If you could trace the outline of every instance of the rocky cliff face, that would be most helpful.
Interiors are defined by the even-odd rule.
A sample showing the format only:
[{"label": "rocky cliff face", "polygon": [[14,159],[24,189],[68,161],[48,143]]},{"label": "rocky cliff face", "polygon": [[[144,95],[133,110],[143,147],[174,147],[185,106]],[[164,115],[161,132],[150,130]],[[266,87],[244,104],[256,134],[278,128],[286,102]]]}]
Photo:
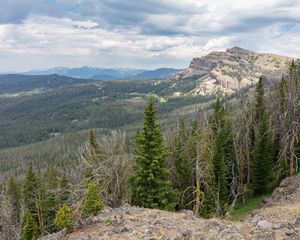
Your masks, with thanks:
[{"label": "rocky cliff face", "polygon": [[273,193],[272,197],[265,200],[261,208],[255,211],[243,222],[236,222],[217,219],[213,219],[207,220],[196,217],[191,211],[186,211],[175,213],[157,210],[134,207],[126,204],[119,208],[114,209],[108,208],[104,209],[100,215],[95,217],[88,222],[90,223],[70,234],[65,234],[63,231],[55,234],[44,237],[43,240],[114,240],[141,240],[139,239],[152,240],[160,239],[167,240],[221,240],[226,239],[231,240],[256,239],[254,240],[295,239],[300,239],[300,176],[285,179],[277,189]]},{"label": "rocky cliff face", "polygon": [[281,79],[282,74],[286,73],[288,66],[293,59],[292,58],[273,54],[263,54],[243,49],[235,46],[234,48],[228,49],[224,52],[213,52],[205,56],[198,58],[194,58],[191,62],[189,67],[177,74],[173,79],[178,80],[191,79],[200,80],[200,84],[193,91],[194,94],[207,95],[215,94],[219,92],[225,94],[230,94],[235,92],[248,86],[252,86],[258,82],[259,77],[263,75],[270,79]]}]

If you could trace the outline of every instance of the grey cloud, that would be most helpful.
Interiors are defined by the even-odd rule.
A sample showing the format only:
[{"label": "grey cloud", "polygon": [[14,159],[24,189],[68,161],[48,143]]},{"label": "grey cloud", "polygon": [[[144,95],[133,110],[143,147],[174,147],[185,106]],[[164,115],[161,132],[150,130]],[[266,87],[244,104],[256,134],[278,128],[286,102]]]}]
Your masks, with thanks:
[{"label": "grey cloud", "polygon": [[[129,67],[142,66],[169,66],[184,67],[192,57],[202,55],[214,50],[218,50],[235,45],[255,50],[264,49],[274,51],[268,46],[274,46],[275,50],[289,53],[288,47],[294,49],[295,53],[300,55],[299,42],[300,2],[288,0],[275,0],[271,1],[255,0],[250,1],[232,0],[165,0],[21,0],[0,0],[0,59],[4,65],[0,67],[5,68],[5,60],[10,61],[11,67],[41,67],[37,64],[42,64],[46,67],[58,65],[68,65],[123,66],[127,63]],[[22,59],[27,59],[26,64],[22,66]]]}]

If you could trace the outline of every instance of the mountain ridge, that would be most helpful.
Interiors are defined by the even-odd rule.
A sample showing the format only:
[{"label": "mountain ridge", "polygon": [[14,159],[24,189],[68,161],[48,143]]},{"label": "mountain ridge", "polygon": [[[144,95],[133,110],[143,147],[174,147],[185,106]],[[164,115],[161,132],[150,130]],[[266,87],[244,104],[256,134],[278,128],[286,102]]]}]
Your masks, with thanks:
[{"label": "mountain ridge", "polygon": [[222,94],[231,94],[246,87],[248,87],[256,84],[260,76],[264,76],[270,79],[278,80],[287,72],[289,64],[294,60],[294,58],[270,53],[259,53],[238,47],[228,48],[226,51],[218,51],[212,52],[204,56],[193,58],[188,68],[175,75],[174,80],[181,80],[190,79],[199,80],[200,83],[197,86],[192,92],[193,94],[210,95],[221,93]]},{"label": "mountain ridge", "polygon": [[63,67],[57,67],[41,70],[34,70],[25,72],[21,72],[20,74],[27,75],[45,75],[58,74],[64,76],[76,78],[81,78],[97,80],[128,80],[132,79],[137,80],[142,79],[140,80],[155,79],[163,79],[173,77],[174,74],[181,70],[180,69],[170,68],[159,68],[151,70],[141,69],[119,68],[101,68],[84,66],[82,67],[71,68]]}]

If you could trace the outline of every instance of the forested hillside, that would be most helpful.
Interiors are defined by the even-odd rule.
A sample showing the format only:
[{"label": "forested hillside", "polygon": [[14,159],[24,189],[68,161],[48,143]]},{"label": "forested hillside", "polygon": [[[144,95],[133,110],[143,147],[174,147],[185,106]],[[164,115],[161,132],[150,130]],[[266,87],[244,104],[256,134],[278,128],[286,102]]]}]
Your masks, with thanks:
[{"label": "forested hillside", "polygon": [[[169,118],[171,112],[187,112],[186,107],[192,108],[213,98],[205,96],[193,96],[184,94],[178,97],[175,93],[180,91],[186,94],[195,87],[196,81],[173,82],[172,80],[150,80],[144,81],[140,80],[132,81],[94,81],[82,79],[76,79],[57,75],[43,76],[3,75],[0,78],[0,149],[42,141],[54,136],[64,133],[75,132],[83,129],[96,128],[103,128],[114,129],[130,125],[136,126],[142,118],[142,110],[146,103],[149,94],[154,94],[159,101],[159,108],[163,118]],[[167,117],[163,116],[168,113]]]},{"label": "forested hillside", "polygon": [[[23,167],[27,169],[25,175],[20,174],[23,170],[16,168],[20,172],[9,171],[10,178],[2,178],[1,199],[1,238],[6,239],[34,239],[62,229],[71,232],[99,213],[104,206],[117,207],[126,202],[141,207],[162,209],[171,211],[190,210],[196,215],[204,218],[232,216],[238,207],[270,193],[286,177],[299,173],[300,145],[299,134],[300,108],[300,66],[291,61],[287,74],[283,75],[280,81],[266,86],[267,79],[260,77],[258,82],[250,92],[241,96],[237,94],[227,98],[220,96],[215,99],[185,95],[179,98],[172,97],[179,87],[178,82],[175,86],[171,80],[164,82],[112,82],[105,84],[96,83],[61,87],[54,91],[50,89],[45,105],[57,113],[59,105],[66,103],[67,99],[58,102],[58,98],[70,94],[68,108],[77,99],[82,105],[74,106],[74,112],[65,113],[67,117],[66,128],[70,126],[70,122],[77,119],[84,123],[86,115],[91,113],[91,109],[87,103],[97,96],[103,100],[100,104],[96,98],[94,106],[100,106],[92,117],[93,121],[104,121],[101,114],[108,114],[107,123],[112,124],[111,129],[117,127],[118,116],[128,119],[117,106],[127,101],[128,112],[133,116],[128,123],[135,121],[138,131],[128,131],[124,128],[117,131],[104,130],[100,132],[90,131],[88,135],[78,137],[86,141],[73,150],[69,144],[49,145],[50,151],[61,151],[69,156],[67,165],[64,158],[51,163],[51,156],[46,163],[40,157],[41,164],[31,164],[28,158]],[[42,93],[30,95],[29,102],[36,97],[40,104],[43,100]],[[80,101],[81,91],[91,97]],[[28,119],[34,125],[39,125],[35,121],[37,114]],[[185,114],[179,115],[179,111],[173,116],[173,110],[184,110]],[[185,86],[189,92],[191,85],[180,85],[181,91]],[[173,124],[160,124],[167,122],[166,114]],[[52,116],[52,122],[57,123],[59,119]],[[138,88],[141,95],[132,95]],[[22,116],[22,106],[16,111]],[[34,153],[35,149],[28,148],[28,153]],[[61,131],[51,128],[53,134]],[[26,95],[19,104],[26,102]],[[79,108],[87,111],[78,113]],[[197,108],[200,102],[204,108]],[[38,157],[42,151],[36,150]],[[115,115],[108,115],[115,111]]]}]

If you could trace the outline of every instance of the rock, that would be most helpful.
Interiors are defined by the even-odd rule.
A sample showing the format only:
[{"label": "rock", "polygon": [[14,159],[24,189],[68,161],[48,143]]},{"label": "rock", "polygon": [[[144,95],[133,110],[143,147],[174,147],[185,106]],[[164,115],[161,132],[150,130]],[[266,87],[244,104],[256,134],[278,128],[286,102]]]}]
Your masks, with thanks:
[{"label": "rock", "polygon": [[261,217],[257,214],[256,214],[251,218],[250,217],[249,222],[252,224],[257,225],[258,223],[261,219]]},{"label": "rock", "polygon": [[262,201],[263,204],[269,203],[270,202],[270,198],[263,198]]},{"label": "rock", "polygon": [[285,234],[288,236],[293,236],[294,234],[294,230],[288,229],[285,231]]},{"label": "rock", "polygon": [[273,80],[274,79],[280,80],[282,74],[287,73],[287,63],[291,62],[292,58],[270,54],[263,54],[236,47],[225,50],[225,52],[212,52],[205,56],[193,58],[188,68],[176,74],[173,80],[197,79],[201,80],[198,86],[192,91],[196,94],[203,95],[210,95],[219,92],[226,94],[234,93],[248,86],[251,86],[257,83],[260,76],[263,75]]},{"label": "rock", "polygon": [[164,234],[163,236],[163,240],[176,240],[179,236],[178,230],[175,228],[170,228],[172,229],[167,229]]},{"label": "rock", "polygon": [[262,220],[258,222],[257,225],[259,227],[263,229],[266,229],[273,228],[273,224],[265,220]]},{"label": "rock", "polygon": [[294,225],[297,227],[300,227],[300,218],[299,216],[296,220]]},{"label": "rock", "polygon": [[192,233],[192,231],[191,230],[187,230],[182,233],[182,238],[183,240],[187,240],[191,239]]},{"label": "rock", "polygon": [[[42,240],[94,240],[98,239],[113,240],[123,240],[127,239],[134,240],[154,240],[158,239],[173,240],[211,240],[215,239],[230,240],[255,239],[255,240],[292,239],[296,239],[300,240],[300,188],[299,184],[300,180],[300,175],[289,179],[289,184],[282,184],[283,187],[277,188],[271,198],[264,202],[263,207],[255,210],[244,222],[231,221],[224,219],[204,219],[198,218],[190,211],[183,211],[178,213],[170,212],[154,209],[150,209],[128,206],[128,205],[112,209],[107,208],[101,212],[99,216],[93,217],[90,225],[84,225],[76,231],[67,235],[63,232],[56,233],[42,238]],[[289,201],[285,200],[285,196],[289,196]]]},{"label": "rock", "polygon": [[190,210],[184,210],[180,211],[180,212],[184,213],[184,217],[183,218],[187,220],[192,220],[196,218],[197,218],[195,214]]}]

